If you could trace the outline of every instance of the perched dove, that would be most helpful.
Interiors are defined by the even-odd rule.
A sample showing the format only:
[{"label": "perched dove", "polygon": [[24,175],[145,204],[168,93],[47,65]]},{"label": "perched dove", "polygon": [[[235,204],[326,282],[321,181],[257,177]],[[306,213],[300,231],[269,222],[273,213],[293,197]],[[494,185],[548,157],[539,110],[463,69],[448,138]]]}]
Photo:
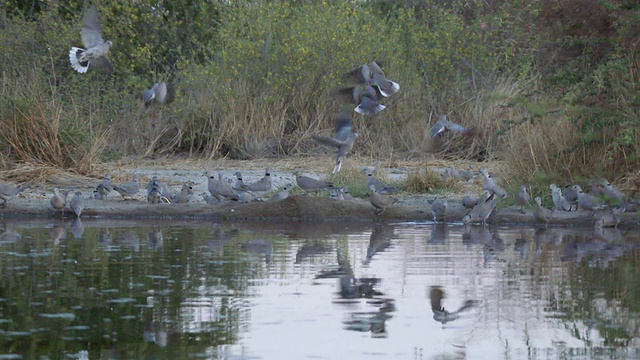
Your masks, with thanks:
[{"label": "perched dove", "polygon": [[171,203],[179,203],[181,204],[188,203],[194,195],[193,187],[188,184],[184,184],[180,192],[179,192],[172,198]]},{"label": "perched dove", "polygon": [[483,189],[488,191],[492,194],[494,194],[502,198],[506,197],[507,195],[506,191],[502,188],[496,184],[493,178],[486,169],[481,169],[480,172],[483,176],[484,177],[483,184]]},{"label": "perched dove", "polygon": [[388,194],[397,192],[397,188],[391,187],[387,185],[380,180],[374,177],[371,171],[368,171],[367,174],[366,182],[367,184],[367,188],[374,186],[377,192],[381,194]]},{"label": "perched dove", "polygon": [[571,211],[572,207],[571,205],[562,194],[562,192],[560,188],[559,188],[554,184],[550,184],[550,186],[549,186],[552,191],[552,198],[554,205],[554,210],[558,210],[559,209],[565,211]]},{"label": "perched dove", "polygon": [[69,53],[69,58],[72,66],[78,73],[86,73],[90,65],[112,69],[113,65],[108,58],[108,52],[112,45],[112,41],[104,41],[101,34],[101,28],[98,19],[98,12],[96,7],[92,4],[85,12],[81,34],[82,41],[85,49],[72,47]]},{"label": "perched dove", "polygon": [[[267,193],[272,190],[272,180],[271,176],[272,168],[268,166],[265,171],[265,175],[259,180],[253,183],[247,184],[242,183],[241,187],[241,191],[250,191],[262,195]],[[240,175],[240,181],[242,181],[242,178],[239,172],[237,172],[236,176]]]},{"label": "perched dove", "polygon": [[331,138],[313,135],[313,139],[325,145],[337,148],[336,164],[332,172],[334,174],[340,171],[344,157],[348,155],[351,151],[353,149],[354,143],[359,134],[355,133],[351,133],[351,118],[350,114],[342,113],[335,119],[336,137]]}]

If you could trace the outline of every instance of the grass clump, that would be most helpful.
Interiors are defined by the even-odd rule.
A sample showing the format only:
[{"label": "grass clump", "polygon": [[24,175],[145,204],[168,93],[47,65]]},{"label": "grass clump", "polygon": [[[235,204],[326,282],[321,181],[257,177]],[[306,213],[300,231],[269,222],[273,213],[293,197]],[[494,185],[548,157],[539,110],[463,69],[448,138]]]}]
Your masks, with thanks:
[{"label": "grass clump", "polygon": [[445,180],[441,174],[435,171],[428,169],[419,169],[421,170],[414,171],[410,173],[405,181],[400,184],[400,188],[404,191],[414,193],[423,193],[448,191],[450,192],[459,190],[459,185],[457,179],[451,179]]}]

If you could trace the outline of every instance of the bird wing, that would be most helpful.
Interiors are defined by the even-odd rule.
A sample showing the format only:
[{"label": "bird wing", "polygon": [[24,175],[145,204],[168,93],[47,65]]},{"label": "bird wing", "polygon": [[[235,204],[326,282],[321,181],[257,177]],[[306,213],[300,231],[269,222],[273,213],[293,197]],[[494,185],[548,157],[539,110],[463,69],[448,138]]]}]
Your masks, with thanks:
[{"label": "bird wing", "polygon": [[351,116],[351,112],[343,112],[336,117],[335,122],[336,139],[343,141],[347,140],[351,134],[352,128]]},{"label": "bird wing", "polygon": [[431,131],[431,137],[433,138],[435,137],[446,130],[446,126],[447,120],[446,115],[442,114],[439,119],[433,127]]},{"label": "bird wing", "polygon": [[332,93],[333,96],[339,100],[347,103],[351,103],[356,104],[356,100],[354,94],[355,87],[348,87],[344,88],[339,88],[335,89]]},{"label": "bird wing", "polygon": [[105,56],[101,56],[90,61],[92,65],[104,68],[109,70],[113,70],[114,68],[112,62]]},{"label": "bird wing", "polygon": [[164,82],[160,82],[156,88],[155,90],[155,94],[156,100],[160,103],[164,103],[167,97],[167,84]]},{"label": "bird wing", "polygon": [[155,95],[155,91],[152,87],[151,89],[145,90],[143,93],[143,102],[146,103],[154,99]]},{"label": "bird wing", "polygon": [[85,12],[81,34],[83,45],[88,49],[100,44],[104,43],[101,33],[100,25],[98,21],[98,12],[96,7],[93,5],[87,8]]},{"label": "bird wing", "polygon": [[312,135],[312,138],[317,141],[325,145],[334,147],[338,148],[344,144],[346,142],[337,139],[325,137],[314,135]]}]

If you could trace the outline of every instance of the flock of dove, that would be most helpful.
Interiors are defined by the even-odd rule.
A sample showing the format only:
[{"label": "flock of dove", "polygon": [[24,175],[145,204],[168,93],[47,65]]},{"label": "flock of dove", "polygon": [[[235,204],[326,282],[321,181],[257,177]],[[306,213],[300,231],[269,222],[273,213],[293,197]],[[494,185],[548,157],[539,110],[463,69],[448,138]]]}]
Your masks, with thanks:
[{"label": "flock of dove", "polygon": [[[379,101],[398,92],[401,85],[388,79],[378,63],[373,61],[368,64],[362,65],[345,74],[344,79],[351,82],[350,86],[338,89],[334,95],[356,106],[352,111],[340,113],[335,120],[335,137],[312,136],[314,140],[337,149],[336,163],[332,173],[340,172],[344,159],[352,150],[359,133],[352,132],[351,114],[355,112],[366,116],[375,114],[387,108]],[[630,199],[604,178],[600,183],[593,186],[590,194],[586,194],[579,185],[566,186],[562,189],[553,184],[549,185],[554,205],[554,210],[543,208],[540,196],[535,198],[536,208],[533,214],[536,220],[548,224],[556,211],[590,210],[592,216],[598,210],[608,209],[605,200],[614,200],[618,206],[610,209],[595,223],[599,227],[616,227]],[[206,172],[209,195],[204,196],[204,201],[211,204],[227,201],[236,201],[248,203],[254,201],[278,201],[287,198],[292,185],[287,185],[269,197],[273,189],[271,168],[267,168],[263,177],[257,181],[249,184],[244,183],[241,172],[235,172],[236,180],[224,179],[222,173]],[[69,59],[73,69],[80,73],[86,73],[91,65],[112,69],[113,65],[107,57],[113,42],[103,40],[96,7],[92,5],[86,9],[81,32],[81,37],[84,48],[72,47],[69,53]],[[487,170],[481,169],[476,175],[471,165],[468,170],[459,171],[452,166],[443,173],[444,177],[468,181],[481,176],[483,180],[483,195],[478,199],[470,190],[462,200],[462,205],[468,210],[462,219],[462,223],[485,223],[496,207],[498,198],[505,198],[508,194],[496,182]],[[184,184],[179,192],[175,192],[154,177],[146,185],[147,201],[151,203],[183,203],[196,202],[192,184]],[[142,188],[137,175],[130,181],[118,186],[111,184],[110,174],[106,174],[94,190],[93,199],[105,201],[113,190],[125,199],[134,198]],[[397,191],[372,176],[372,171],[365,170],[370,202],[380,215],[388,208],[398,200],[386,194]],[[347,201],[354,200],[345,187],[338,187],[333,184],[295,172],[296,184],[306,193],[316,193],[328,189],[334,198]],[[173,86],[161,81],[143,92],[143,101],[147,105],[153,100],[162,103],[168,103],[176,96]],[[446,115],[441,115],[431,131],[431,137],[435,138],[446,132],[465,133],[467,129],[447,119]],[[55,188],[49,202],[53,209],[63,212],[67,204],[67,193]],[[24,188],[20,185],[0,184],[0,198],[4,201],[3,206]],[[446,218],[447,199],[439,196],[431,204],[433,219]],[[82,193],[77,190],[69,202],[69,207],[79,218],[85,206]],[[522,185],[519,192],[514,194],[515,202],[523,213],[530,200],[526,185]]]}]

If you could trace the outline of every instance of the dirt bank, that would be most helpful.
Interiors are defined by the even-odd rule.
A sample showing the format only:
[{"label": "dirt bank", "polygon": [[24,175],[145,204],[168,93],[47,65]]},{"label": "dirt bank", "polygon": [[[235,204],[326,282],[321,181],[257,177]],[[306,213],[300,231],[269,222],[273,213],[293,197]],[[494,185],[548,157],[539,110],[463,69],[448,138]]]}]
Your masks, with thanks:
[{"label": "dirt bank", "polygon": [[[149,163],[124,166],[116,165],[107,170],[113,174],[112,182],[116,184],[129,180],[133,173],[141,175],[142,185],[155,174],[175,188],[186,182],[194,184],[197,202],[186,204],[151,204],[144,201],[143,190],[137,200],[124,200],[115,192],[110,195],[108,200],[85,200],[85,209],[82,216],[87,218],[122,219],[197,219],[217,221],[256,220],[281,221],[360,221],[364,222],[403,221],[423,222],[434,220],[428,200],[434,199],[434,194],[400,194],[396,196],[400,201],[379,216],[366,198],[353,201],[345,201],[324,197],[296,195],[278,202],[256,202],[247,205],[235,202],[209,205],[201,199],[207,192],[206,178],[202,175],[206,169],[221,171],[229,178],[237,170],[241,170],[246,181],[254,181],[262,175],[267,164],[275,169],[274,187],[296,182],[291,174],[293,169],[319,169],[319,172],[304,172],[321,177],[325,168],[304,158],[298,161],[257,161],[247,162],[219,161],[213,162],[172,160],[168,163]],[[80,190],[88,198],[101,177],[99,170],[94,178],[75,176],[58,176],[45,183],[26,184],[30,187],[24,190],[19,196],[0,209],[0,218],[48,218],[57,216],[49,204],[52,188],[57,187],[73,191]],[[526,224],[535,223],[532,207],[522,214],[514,207],[500,207],[489,219],[490,224]],[[588,211],[556,212],[549,225],[576,226],[592,226],[603,212],[599,212],[593,217],[588,217]],[[481,184],[471,182],[463,184],[459,193],[447,194],[449,206],[446,219],[438,219],[449,222],[460,222],[465,212],[460,202],[464,192],[471,189],[478,194]],[[407,162],[387,171],[396,178],[400,178],[416,168],[425,167],[425,162]],[[621,226],[638,226],[638,213],[625,213],[622,217]],[[70,210],[66,208],[65,217],[73,217]],[[457,167],[461,168],[467,165],[456,163]],[[442,163],[439,168],[446,167],[448,163]],[[331,165],[320,160],[327,167]],[[361,160],[355,163],[367,163]]]}]

